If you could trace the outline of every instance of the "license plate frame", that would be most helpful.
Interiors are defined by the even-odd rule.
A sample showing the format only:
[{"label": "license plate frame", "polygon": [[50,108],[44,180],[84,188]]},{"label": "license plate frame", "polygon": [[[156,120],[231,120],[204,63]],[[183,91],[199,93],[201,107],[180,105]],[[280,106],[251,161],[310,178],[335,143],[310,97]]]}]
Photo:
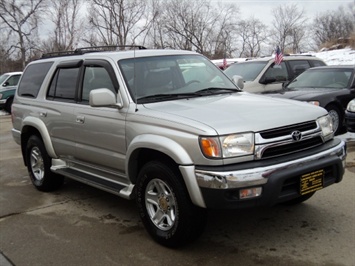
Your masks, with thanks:
[{"label": "license plate frame", "polygon": [[306,195],[306,194],[314,192],[323,188],[324,188],[324,173],[325,173],[324,169],[320,169],[315,171],[304,174],[300,177],[300,189],[299,191],[301,195]]}]

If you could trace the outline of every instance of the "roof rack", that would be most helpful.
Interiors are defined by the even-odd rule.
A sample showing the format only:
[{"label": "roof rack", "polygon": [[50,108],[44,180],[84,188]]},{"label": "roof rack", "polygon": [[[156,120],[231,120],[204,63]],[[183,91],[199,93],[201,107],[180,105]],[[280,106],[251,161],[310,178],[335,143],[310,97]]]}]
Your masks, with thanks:
[{"label": "roof rack", "polygon": [[113,51],[119,51],[126,50],[121,48],[130,48],[130,50],[138,49],[140,50],[147,49],[146,47],[138,45],[111,45],[109,46],[98,46],[86,47],[78,48],[73,51],[67,51],[53,52],[42,54],[41,59],[48,58],[65,56],[82,55],[88,53],[96,52]]}]

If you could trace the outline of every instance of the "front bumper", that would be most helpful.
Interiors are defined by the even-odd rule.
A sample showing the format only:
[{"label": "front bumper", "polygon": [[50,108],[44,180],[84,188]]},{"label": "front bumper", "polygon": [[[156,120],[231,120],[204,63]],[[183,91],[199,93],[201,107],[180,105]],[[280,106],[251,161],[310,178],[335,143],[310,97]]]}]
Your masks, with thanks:
[{"label": "front bumper", "polygon": [[[217,167],[196,167],[195,171],[195,175],[207,208],[240,208],[260,206],[270,206],[282,202],[288,201],[301,196],[299,191],[300,185],[300,177],[304,174],[323,169],[325,173],[323,181],[323,186],[325,187],[341,181],[344,171],[346,155],[346,143],[338,139],[335,139],[317,148],[310,151],[305,151],[295,154],[267,160],[263,161],[246,163],[232,166]],[[262,187],[262,194],[258,197],[250,199],[239,199],[239,193],[241,188]]]},{"label": "front bumper", "polygon": [[347,129],[347,131],[351,132],[355,132],[355,113],[353,112],[345,111],[345,121]]}]

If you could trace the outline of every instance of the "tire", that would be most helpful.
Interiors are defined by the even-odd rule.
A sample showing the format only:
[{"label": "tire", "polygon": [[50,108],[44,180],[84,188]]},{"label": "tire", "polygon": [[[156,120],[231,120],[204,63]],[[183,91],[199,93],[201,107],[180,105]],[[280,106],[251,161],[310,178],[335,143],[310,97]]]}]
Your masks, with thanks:
[{"label": "tire", "polygon": [[299,204],[311,198],[315,193],[316,192],[311,192],[313,193],[309,193],[305,195],[303,195],[297,198],[281,203],[284,205],[289,205],[287,206]]},{"label": "tire", "polygon": [[136,196],[137,205],[141,219],[146,229],[155,241],[164,246],[173,248],[181,246],[193,241],[202,234],[207,220],[207,211],[192,204],[187,191],[180,174],[177,169],[157,161],[152,161],[144,165],[139,174],[136,188],[137,198]]},{"label": "tire", "polygon": [[326,107],[326,109],[331,117],[333,121],[334,135],[338,135],[341,132],[343,124],[343,116],[340,111],[337,107],[333,105],[330,105]]},{"label": "tire", "polygon": [[27,143],[26,150],[26,161],[29,175],[33,185],[39,190],[42,191],[47,192],[55,190],[62,186],[64,182],[64,177],[51,172],[50,168],[51,166],[51,159],[48,155],[41,139],[38,136],[34,135],[29,138]]},{"label": "tire", "polygon": [[6,112],[10,113],[11,115],[11,108],[13,101],[13,97],[12,97],[10,98],[6,101],[6,103],[5,108],[4,108]]}]

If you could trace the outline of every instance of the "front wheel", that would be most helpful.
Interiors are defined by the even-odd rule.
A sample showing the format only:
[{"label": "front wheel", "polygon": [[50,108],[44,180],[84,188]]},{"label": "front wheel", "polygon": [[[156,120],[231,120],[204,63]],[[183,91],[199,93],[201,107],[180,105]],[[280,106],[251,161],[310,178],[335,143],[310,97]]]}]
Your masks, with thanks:
[{"label": "front wheel", "polygon": [[51,172],[50,168],[51,166],[51,159],[47,153],[44,145],[41,139],[38,136],[34,135],[29,138],[27,143],[26,150],[26,161],[29,175],[33,185],[39,190],[44,192],[52,191],[59,188],[64,182],[64,177]]},{"label": "front wheel", "polygon": [[326,111],[327,110],[329,114],[332,119],[334,132],[334,135],[338,135],[340,132],[342,128],[343,116],[340,111],[337,107],[333,105],[330,105],[326,107]]},{"label": "front wheel", "polygon": [[176,247],[181,246],[196,239],[203,231],[206,221],[206,210],[198,207],[192,204],[185,186],[184,185],[180,174],[178,170],[163,163],[157,161],[153,161],[147,163],[141,170],[138,177],[137,188],[137,203],[141,219],[146,229],[155,241],[167,247]]}]

